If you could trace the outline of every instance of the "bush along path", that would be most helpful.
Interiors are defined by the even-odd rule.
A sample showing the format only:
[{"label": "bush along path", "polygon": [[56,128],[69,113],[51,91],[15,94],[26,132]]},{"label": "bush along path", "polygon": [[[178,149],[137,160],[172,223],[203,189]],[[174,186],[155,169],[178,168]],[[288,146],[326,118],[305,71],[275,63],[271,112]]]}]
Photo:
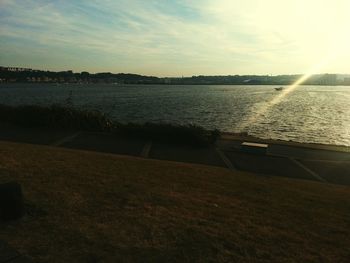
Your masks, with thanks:
[{"label": "bush along path", "polygon": [[220,132],[217,130],[210,131],[196,125],[177,125],[166,123],[150,123],[140,124],[130,123],[126,124],[113,121],[104,114],[98,111],[84,110],[77,109],[71,106],[54,105],[46,107],[42,106],[35,106],[31,105],[13,107],[15,106],[0,105],[0,122],[10,123],[24,127],[51,128],[56,129],[64,129],[99,132],[109,132],[116,135],[149,140],[186,144],[194,146],[207,146],[213,144],[220,136]]}]

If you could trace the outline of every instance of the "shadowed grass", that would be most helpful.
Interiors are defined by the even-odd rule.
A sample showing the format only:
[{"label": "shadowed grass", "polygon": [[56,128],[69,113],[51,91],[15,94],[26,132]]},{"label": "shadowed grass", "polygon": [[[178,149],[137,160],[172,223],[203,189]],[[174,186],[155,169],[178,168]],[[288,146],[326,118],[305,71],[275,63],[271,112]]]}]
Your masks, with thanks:
[{"label": "shadowed grass", "polygon": [[203,166],[94,153],[47,147],[1,142],[0,147],[0,180],[17,180],[22,186],[26,199],[28,215],[20,221],[0,226],[0,239],[6,240],[21,252],[33,258],[35,262],[313,262],[346,262],[350,254],[350,187],[324,184],[308,181],[262,176],[238,172],[233,173],[225,169]]}]

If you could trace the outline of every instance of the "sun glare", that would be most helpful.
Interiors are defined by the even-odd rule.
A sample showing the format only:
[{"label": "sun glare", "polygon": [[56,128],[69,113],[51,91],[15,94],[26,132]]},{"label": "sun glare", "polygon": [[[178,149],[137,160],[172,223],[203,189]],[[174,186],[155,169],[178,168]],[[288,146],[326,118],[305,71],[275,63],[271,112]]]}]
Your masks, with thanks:
[{"label": "sun glare", "polygon": [[305,74],[300,77],[297,81],[285,88],[275,96],[272,100],[265,104],[256,112],[255,112],[247,119],[240,125],[240,130],[244,130],[258,120],[275,106],[282,102],[288,95],[294,91],[299,87],[312,76],[316,74],[326,67],[340,55],[341,51],[334,50],[333,54],[327,57],[322,61],[312,68]]}]

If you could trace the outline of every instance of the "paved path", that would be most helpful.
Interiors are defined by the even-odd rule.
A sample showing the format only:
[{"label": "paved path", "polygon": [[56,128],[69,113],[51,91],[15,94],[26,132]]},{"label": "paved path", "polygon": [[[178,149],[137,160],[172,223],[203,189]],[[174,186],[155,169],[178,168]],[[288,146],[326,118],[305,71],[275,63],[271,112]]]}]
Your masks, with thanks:
[{"label": "paved path", "polygon": [[236,168],[230,160],[226,155],[221,149],[217,147],[216,150],[219,155],[227,167],[228,168],[233,171],[234,171],[238,170]]},{"label": "paved path", "polygon": [[149,158],[149,154],[152,146],[152,141],[148,141],[144,146],[142,150],[140,156],[141,154],[141,157],[145,158]]},{"label": "paved path", "polygon": [[[221,167],[225,167],[231,170],[239,170],[253,172],[257,174],[266,174],[280,176],[338,184],[350,185],[350,152],[334,151],[334,147],[330,147],[333,150],[308,148],[301,144],[296,144],[269,141],[269,145],[266,154],[250,154],[241,151],[242,138],[220,139],[214,147],[195,148],[190,146],[137,139],[123,138],[112,134],[104,133],[65,131],[42,129],[21,128],[14,126],[0,124],[0,140],[9,141],[20,142],[94,151],[116,154],[129,155],[147,158],[202,164]],[[254,143],[253,138],[245,139]]]},{"label": "paved path", "polygon": [[311,175],[314,179],[319,181],[322,182],[327,182],[326,179],[323,178],[306,166],[299,161],[293,158],[289,158],[289,160],[290,160],[298,166],[302,168],[305,171]]}]

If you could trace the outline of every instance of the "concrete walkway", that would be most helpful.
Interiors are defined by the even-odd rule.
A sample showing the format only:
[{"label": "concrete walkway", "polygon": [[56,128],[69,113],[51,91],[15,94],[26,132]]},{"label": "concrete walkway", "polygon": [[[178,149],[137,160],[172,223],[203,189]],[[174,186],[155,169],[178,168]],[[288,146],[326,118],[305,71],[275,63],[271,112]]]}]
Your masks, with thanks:
[{"label": "concrete walkway", "polygon": [[255,141],[251,138],[221,138],[215,145],[210,147],[198,148],[182,145],[137,139],[125,138],[106,133],[102,133],[67,131],[61,131],[45,129],[21,128],[9,125],[0,124],[0,140],[35,144],[50,145],[56,147],[60,147],[134,156],[164,160],[202,164],[227,168],[231,170],[239,170],[252,172],[263,175],[271,175],[339,184],[350,185],[350,152],[336,151],[333,146],[328,150],[326,146],[308,148],[303,144],[275,141],[268,141],[267,154],[252,154],[241,151],[241,142],[246,141]]}]

